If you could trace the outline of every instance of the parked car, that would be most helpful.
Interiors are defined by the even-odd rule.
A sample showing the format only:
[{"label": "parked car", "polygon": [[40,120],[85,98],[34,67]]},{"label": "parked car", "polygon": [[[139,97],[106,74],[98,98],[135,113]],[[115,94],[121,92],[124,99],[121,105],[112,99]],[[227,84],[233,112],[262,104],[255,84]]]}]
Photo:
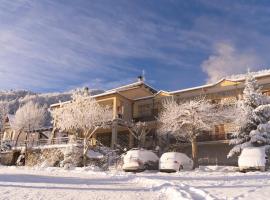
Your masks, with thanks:
[{"label": "parked car", "polygon": [[159,159],[157,155],[151,151],[143,149],[131,149],[123,155],[123,164],[122,169],[125,171],[135,171],[154,170],[158,170],[158,163]]},{"label": "parked car", "polygon": [[193,167],[193,162],[186,154],[177,152],[167,152],[162,155],[159,161],[159,170],[162,172],[176,172],[182,170],[191,170]]},{"label": "parked car", "polygon": [[252,171],[265,171],[266,169],[267,158],[264,147],[247,147],[243,149],[238,159],[238,163],[239,169],[241,172]]}]

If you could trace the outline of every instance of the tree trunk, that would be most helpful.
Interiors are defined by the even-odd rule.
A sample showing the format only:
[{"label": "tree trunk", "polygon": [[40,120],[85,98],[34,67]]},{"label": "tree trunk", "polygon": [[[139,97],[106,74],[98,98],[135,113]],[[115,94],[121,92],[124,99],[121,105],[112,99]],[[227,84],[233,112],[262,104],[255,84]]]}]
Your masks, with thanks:
[{"label": "tree trunk", "polygon": [[28,143],[28,136],[29,132],[27,130],[26,135],[25,148],[25,159],[26,159],[28,155],[27,156],[28,153],[28,149],[27,151],[28,145],[27,141]]},{"label": "tree trunk", "polygon": [[87,155],[86,157],[88,147],[87,146],[87,138],[84,138],[83,153],[83,165],[85,168],[87,160]]},{"label": "tree trunk", "polygon": [[86,130],[84,134],[83,149],[83,166],[86,166],[87,162],[87,153],[89,148],[89,144],[88,142],[91,137],[95,134],[99,127],[95,127],[95,128],[91,133],[89,129],[87,132]]},{"label": "tree trunk", "polygon": [[192,153],[193,165],[193,169],[197,168],[198,166],[198,150],[196,138],[195,136],[194,139],[193,137],[191,141],[192,149]]},{"label": "tree trunk", "polygon": [[53,144],[53,139],[55,138],[56,128],[53,128],[51,135],[49,139],[49,144]]},{"label": "tree trunk", "polygon": [[18,141],[18,140],[20,136],[22,131],[19,131],[19,132],[16,139],[14,147],[15,146],[16,148]]}]

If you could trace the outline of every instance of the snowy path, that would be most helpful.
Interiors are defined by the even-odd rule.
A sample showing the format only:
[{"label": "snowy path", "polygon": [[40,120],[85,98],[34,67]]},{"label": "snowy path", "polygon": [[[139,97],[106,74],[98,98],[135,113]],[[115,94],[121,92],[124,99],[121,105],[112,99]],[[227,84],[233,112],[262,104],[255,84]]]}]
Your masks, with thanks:
[{"label": "snowy path", "polygon": [[137,174],[118,172],[112,173],[87,171],[80,169],[69,171],[55,168],[51,168],[40,170],[22,168],[8,167],[1,166],[0,169],[0,200],[15,199],[82,199],[128,199],[137,199],[135,200],[146,199],[170,200],[179,199],[195,199],[199,200],[204,199],[210,200],[215,199],[232,199],[236,200],[245,199],[267,199],[270,195],[270,172],[261,173],[257,172],[244,174],[236,172],[212,171],[201,170],[171,174],[152,172],[139,173]]},{"label": "snowy path", "polygon": [[265,199],[269,199],[270,195],[270,171],[261,173],[262,172],[255,172],[243,173],[228,171],[204,171],[198,170],[191,172],[183,172],[176,174],[167,174],[165,178],[163,174],[160,173],[147,178],[151,178],[161,180],[166,178],[167,180],[176,184],[185,184],[191,188],[195,188],[203,191],[207,194],[211,195],[210,197],[214,199],[232,199],[236,200],[245,199],[249,200],[253,198],[253,200],[257,199],[261,200]]}]

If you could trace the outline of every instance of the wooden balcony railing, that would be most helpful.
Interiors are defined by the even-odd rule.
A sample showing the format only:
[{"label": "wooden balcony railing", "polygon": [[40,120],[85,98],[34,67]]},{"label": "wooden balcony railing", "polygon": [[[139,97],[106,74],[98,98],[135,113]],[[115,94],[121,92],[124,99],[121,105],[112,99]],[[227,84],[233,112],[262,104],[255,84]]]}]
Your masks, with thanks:
[{"label": "wooden balcony railing", "polygon": [[231,139],[231,133],[221,133],[217,134],[209,133],[203,133],[202,135],[198,136],[197,141],[201,142],[208,141],[215,141],[226,140]]},{"label": "wooden balcony railing", "polygon": [[[12,140],[5,140],[1,142],[2,144],[0,145],[4,146],[3,145],[10,148],[10,149],[23,147],[27,146],[28,147],[38,147],[48,145],[53,145],[51,146],[57,145],[61,145],[68,144],[70,140],[70,138],[68,137],[61,137],[57,138],[53,138],[52,140],[48,139],[30,140],[18,141],[16,145],[16,141]],[[77,144],[83,144],[83,139],[79,138],[74,142]]]}]

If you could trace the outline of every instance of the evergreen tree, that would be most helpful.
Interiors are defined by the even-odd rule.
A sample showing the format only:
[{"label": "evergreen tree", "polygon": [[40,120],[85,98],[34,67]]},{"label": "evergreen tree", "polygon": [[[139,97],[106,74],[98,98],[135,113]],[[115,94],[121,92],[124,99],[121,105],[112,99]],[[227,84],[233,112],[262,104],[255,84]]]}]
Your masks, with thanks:
[{"label": "evergreen tree", "polygon": [[263,95],[256,79],[249,73],[246,78],[245,87],[243,94],[243,99],[238,102],[236,106],[236,110],[234,123],[238,127],[235,133],[233,133],[233,139],[231,139],[230,144],[235,145],[229,153],[227,157],[230,157],[241,152],[242,149],[249,146],[261,146],[269,144],[270,140],[270,121],[269,123],[270,117],[270,100],[268,96]]}]

